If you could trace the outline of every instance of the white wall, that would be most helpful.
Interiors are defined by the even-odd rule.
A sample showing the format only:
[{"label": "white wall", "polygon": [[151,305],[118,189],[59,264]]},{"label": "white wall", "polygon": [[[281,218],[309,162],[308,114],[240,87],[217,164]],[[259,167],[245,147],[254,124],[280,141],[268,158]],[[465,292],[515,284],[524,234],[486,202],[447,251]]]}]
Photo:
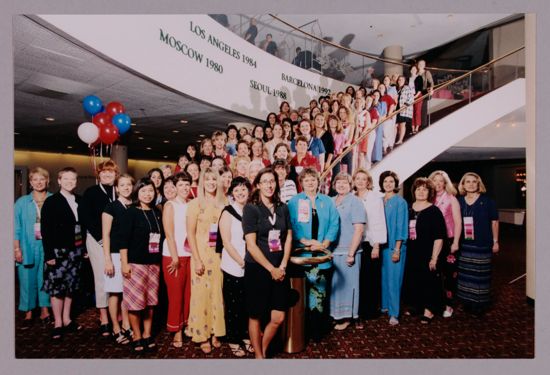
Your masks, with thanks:
[{"label": "white wall", "polygon": [[293,108],[305,105],[313,98],[317,98],[328,91],[342,91],[349,85],[297,67],[275,57],[256,47],[225,28],[206,15],[39,15],[47,26],[57,28],[84,44],[127,67],[177,91],[229,110],[256,118],[265,119],[265,114],[278,107],[283,100],[288,100]]}]

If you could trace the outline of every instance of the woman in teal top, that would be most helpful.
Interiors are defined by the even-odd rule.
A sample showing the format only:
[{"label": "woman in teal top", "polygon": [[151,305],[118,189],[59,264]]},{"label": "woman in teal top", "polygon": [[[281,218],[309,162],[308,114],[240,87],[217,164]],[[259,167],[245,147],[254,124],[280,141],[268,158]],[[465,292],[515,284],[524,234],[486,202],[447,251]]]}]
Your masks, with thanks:
[{"label": "woman in teal top", "polygon": [[29,174],[29,180],[33,190],[30,194],[20,197],[16,202],[14,208],[14,254],[19,279],[20,291],[19,310],[25,312],[25,317],[23,328],[29,328],[32,323],[32,311],[38,305],[41,309],[40,320],[47,324],[50,320],[49,310],[50,304],[50,295],[42,290],[44,262],[44,253],[40,230],[40,212],[45,199],[51,195],[47,190],[49,179],[48,170],[38,167],[31,170]]},{"label": "woman in teal top", "polygon": [[[308,246],[311,250],[328,249],[337,238],[339,229],[339,214],[331,198],[323,194],[318,194],[319,182],[319,173],[313,168],[306,168],[299,174],[299,181],[304,191],[293,197],[288,204],[293,233],[294,248]],[[307,299],[306,304],[308,312],[306,323],[310,338],[320,340],[329,329],[327,298],[327,287],[330,282],[332,262],[327,262],[309,267],[305,273],[306,279]]]},{"label": "woman in teal top", "polygon": [[382,300],[381,304],[383,312],[387,312],[390,318],[389,325],[395,325],[399,324],[398,318],[399,314],[401,288],[403,280],[406,252],[406,241],[408,237],[408,206],[405,200],[396,194],[399,190],[399,179],[395,172],[389,171],[385,171],[380,175],[379,182],[380,188],[384,195],[384,205],[387,229],[388,241],[381,249],[382,255]]}]

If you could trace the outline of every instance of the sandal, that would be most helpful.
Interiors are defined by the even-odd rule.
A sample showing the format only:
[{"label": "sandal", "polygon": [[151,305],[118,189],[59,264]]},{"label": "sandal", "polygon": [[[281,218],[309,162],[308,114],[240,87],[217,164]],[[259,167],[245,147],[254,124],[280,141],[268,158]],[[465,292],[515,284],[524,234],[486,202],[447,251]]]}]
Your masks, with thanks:
[{"label": "sandal", "polygon": [[49,325],[52,321],[52,319],[50,315],[45,316],[44,318],[40,318],[40,322],[44,325]]},{"label": "sandal", "polygon": [[34,324],[34,320],[31,318],[29,319],[24,319],[21,326],[21,329],[24,330],[30,329],[33,325]]},{"label": "sandal", "polygon": [[73,321],[72,320],[69,324],[64,326],[64,330],[67,332],[76,332],[82,330],[83,327]]},{"label": "sandal", "polygon": [[355,323],[355,328],[359,330],[363,330],[364,328],[364,323],[362,321],[358,320]]},{"label": "sandal", "polygon": [[134,341],[133,340],[132,344],[134,352],[142,352],[145,350],[145,346],[143,340],[141,339],[139,339]]},{"label": "sandal", "polygon": [[133,339],[133,332],[131,328],[126,329],[122,328],[121,332],[128,340],[130,343]]},{"label": "sandal", "polygon": [[148,349],[152,349],[156,348],[157,345],[156,344],[152,338],[151,335],[150,337],[144,338],[142,339],[143,343],[144,346]]},{"label": "sandal", "polygon": [[334,328],[335,330],[342,331],[346,329],[350,324],[350,322],[351,321],[347,320],[343,322],[335,325]]},{"label": "sandal", "polygon": [[61,327],[55,327],[52,331],[51,335],[51,339],[55,341],[59,341],[62,337],[63,333],[63,328]]},{"label": "sandal", "polygon": [[213,347],[216,348],[220,348],[222,344],[221,343],[217,338],[218,337],[212,336],[211,340],[212,344]]},{"label": "sandal", "polygon": [[430,317],[423,315],[421,318],[421,323],[423,324],[427,324],[431,323],[434,317],[435,316]]},{"label": "sandal", "polygon": [[209,341],[206,341],[200,344],[200,349],[201,349],[203,353],[207,354],[211,353],[212,349],[211,345]]},{"label": "sandal", "polygon": [[112,336],[117,344],[125,345],[129,343],[130,341],[130,339],[126,336],[124,334],[121,329],[118,333],[112,332]]},{"label": "sandal", "polygon": [[110,327],[108,323],[104,324],[101,324],[99,328],[99,332],[101,336],[106,337],[110,336],[111,334]]},{"label": "sandal", "polygon": [[236,357],[243,357],[247,354],[246,353],[243,349],[240,344],[234,344],[230,343],[229,346],[233,355]]},{"label": "sandal", "polygon": [[252,345],[250,340],[248,339],[244,339],[243,342],[244,348],[245,348],[247,352],[251,353],[255,353],[255,351]]},{"label": "sandal", "polygon": [[171,344],[174,348],[182,348],[183,346],[183,341],[179,340],[173,340]]}]

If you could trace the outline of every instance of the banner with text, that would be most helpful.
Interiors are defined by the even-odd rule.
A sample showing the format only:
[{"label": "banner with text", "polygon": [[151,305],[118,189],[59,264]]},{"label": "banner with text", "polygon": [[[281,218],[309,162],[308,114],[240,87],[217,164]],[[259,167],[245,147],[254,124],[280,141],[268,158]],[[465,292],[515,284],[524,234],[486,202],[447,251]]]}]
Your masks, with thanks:
[{"label": "banner with text", "polygon": [[263,120],[269,112],[278,112],[281,101],[288,101],[292,107],[307,106],[311,99],[337,91],[343,91],[349,85],[300,68],[275,57],[247,42],[206,15],[39,15],[43,20],[104,55],[141,74],[185,94],[228,110]]}]

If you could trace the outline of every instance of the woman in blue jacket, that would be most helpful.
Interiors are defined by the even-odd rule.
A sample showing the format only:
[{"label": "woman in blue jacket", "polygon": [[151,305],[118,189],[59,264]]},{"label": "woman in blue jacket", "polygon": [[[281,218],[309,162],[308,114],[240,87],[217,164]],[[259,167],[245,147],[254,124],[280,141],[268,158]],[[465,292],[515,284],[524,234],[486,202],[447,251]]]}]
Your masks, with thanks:
[{"label": "woman in blue jacket", "polygon": [[[339,214],[332,199],[326,195],[318,193],[319,185],[319,173],[313,168],[306,168],[299,174],[299,181],[304,191],[293,197],[288,204],[293,233],[294,247],[308,247],[312,250],[328,249],[337,238],[339,230]],[[328,330],[327,286],[330,285],[331,262],[326,262],[308,268],[305,273],[306,279],[306,303],[308,314],[306,321],[309,325],[307,329],[311,338],[318,341]]]},{"label": "woman in blue jacket", "polygon": [[51,319],[49,314],[50,300],[49,294],[42,290],[44,266],[44,252],[40,227],[41,211],[44,201],[52,194],[47,191],[49,180],[49,172],[43,168],[37,167],[30,170],[29,179],[32,190],[30,194],[20,197],[16,202],[14,208],[14,256],[16,263],[20,289],[19,310],[25,312],[23,330],[31,327],[33,321],[32,312],[38,305],[41,309],[40,319],[44,323],[48,323]]}]

